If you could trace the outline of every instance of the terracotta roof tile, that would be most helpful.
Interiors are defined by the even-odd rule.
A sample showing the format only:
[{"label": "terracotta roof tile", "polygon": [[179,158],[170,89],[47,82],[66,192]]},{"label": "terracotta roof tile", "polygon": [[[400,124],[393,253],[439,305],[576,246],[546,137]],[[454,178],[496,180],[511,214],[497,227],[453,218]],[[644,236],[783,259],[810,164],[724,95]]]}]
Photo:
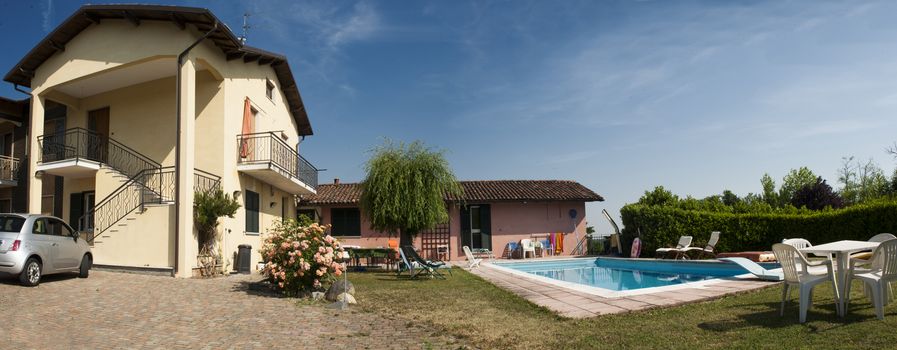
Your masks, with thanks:
[{"label": "terracotta roof tile", "polygon": [[[464,191],[463,200],[468,201],[604,201],[602,197],[584,186],[574,181],[558,180],[481,180],[477,181],[460,181]],[[316,195],[303,197],[302,202],[309,205],[334,204],[352,204],[360,201],[362,191],[359,183],[343,183],[341,184],[328,184],[318,185]],[[457,198],[451,198],[447,197],[446,200],[457,200]]]}]

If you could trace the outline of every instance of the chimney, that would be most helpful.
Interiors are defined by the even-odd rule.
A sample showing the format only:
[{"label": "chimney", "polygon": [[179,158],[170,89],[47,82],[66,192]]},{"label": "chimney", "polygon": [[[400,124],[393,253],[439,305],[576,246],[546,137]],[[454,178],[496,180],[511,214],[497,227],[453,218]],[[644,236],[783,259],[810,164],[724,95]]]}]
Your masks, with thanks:
[{"label": "chimney", "polygon": [[338,178],[334,178],[333,183],[335,185],[339,185],[340,183],[340,179]]}]

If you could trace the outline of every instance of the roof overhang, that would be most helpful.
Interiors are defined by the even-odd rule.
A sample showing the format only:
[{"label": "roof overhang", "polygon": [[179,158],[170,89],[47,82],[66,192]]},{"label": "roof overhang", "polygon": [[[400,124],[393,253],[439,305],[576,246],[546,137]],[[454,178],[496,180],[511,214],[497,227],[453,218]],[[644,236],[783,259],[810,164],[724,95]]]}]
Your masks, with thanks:
[{"label": "roof overhang", "polygon": [[18,126],[20,126],[25,122],[29,103],[28,99],[18,101],[0,97],[0,121],[7,121],[12,122]]},{"label": "roof overhang", "polygon": [[[56,53],[65,50],[65,45],[86,28],[110,19],[126,20],[139,27],[141,21],[166,21],[183,29],[192,24],[199,32],[206,32],[212,29],[215,23],[223,23],[207,9],[191,7],[155,5],[84,5],[60,24],[24,56],[4,77],[5,81],[22,86],[31,87],[31,81],[37,68]],[[290,111],[296,123],[298,135],[312,135],[313,133],[297,84],[285,56],[244,45],[226,25],[219,25],[217,30],[207,38],[222,51],[228,60],[241,59],[247,64],[271,65],[280,83],[281,89],[286,97]]]}]

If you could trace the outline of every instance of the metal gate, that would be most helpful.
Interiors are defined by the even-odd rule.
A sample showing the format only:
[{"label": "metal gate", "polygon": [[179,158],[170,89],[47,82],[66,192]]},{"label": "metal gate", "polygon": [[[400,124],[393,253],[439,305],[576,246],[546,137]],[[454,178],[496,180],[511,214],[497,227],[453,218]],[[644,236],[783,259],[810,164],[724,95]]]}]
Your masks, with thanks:
[{"label": "metal gate", "polygon": [[422,242],[422,254],[425,259],[434,260],[451,260],[450,243],[450,222],[438,225],[432,229],[424,231],[420,233]]}]

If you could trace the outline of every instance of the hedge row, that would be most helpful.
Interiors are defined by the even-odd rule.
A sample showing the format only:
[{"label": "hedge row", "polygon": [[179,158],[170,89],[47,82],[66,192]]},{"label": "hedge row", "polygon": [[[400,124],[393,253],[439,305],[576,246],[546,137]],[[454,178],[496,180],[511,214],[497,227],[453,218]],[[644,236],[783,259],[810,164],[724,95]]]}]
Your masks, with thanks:
[{"label": "hedge row", "polygon": [[681,235],[690,235],[694,237],[692,245],[703,247],[709,238],[710,231],[722,231],[716,252],[770,250],[772,244],[780,242],[783,238],[805,238],[814,244],[818,244],[840,240],[866,240],[873,235],[884,232],[897,233],[897,202],[888,202],[852,206],[844,209],[823,211],[806,214],[742,214],[685,210],[667,207],[632,204],[624,206],[621,210],[624,248],[629,246],[639,230],[643,244],[642,257],[652,256],[655,249],[675,245]]}]

